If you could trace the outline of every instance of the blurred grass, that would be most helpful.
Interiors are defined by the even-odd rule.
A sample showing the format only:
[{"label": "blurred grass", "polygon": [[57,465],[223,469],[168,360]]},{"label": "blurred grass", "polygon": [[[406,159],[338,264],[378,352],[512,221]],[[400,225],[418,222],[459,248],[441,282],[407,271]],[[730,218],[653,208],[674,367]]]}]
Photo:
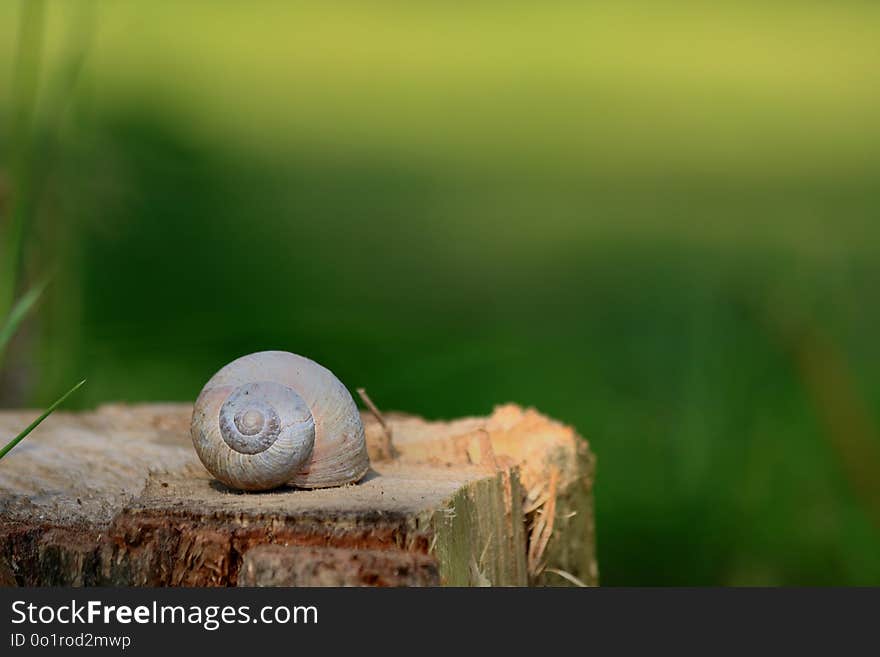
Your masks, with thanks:
[{"label": "blurred grass", "polygon": [[33,138],[33,118],[42,58],[42,45],[44,26],[45,2],[39,0],[22,5],[21,18],[17,23],[19,31],[14,58],[11,103],[12,108],[7,142],[9,153],[7,160],[9,170],[11,197],[8,202],[8,220],[4,220],[0,234],[2,241],[0,264],[0,318],[10,317],[7,327],[11,330],[0,343],[0,355],[16,324],[15,312],[28,307],[26,303],[14,308],[13,304],[17,291],[21,256],[31,213],[32,192],[31,169],[31,145]]},{"label": "blurred grass", "polygon": [[[42,150],[47,168],[30,267],[50,259],[62,274],[39,321],[37,403],[45,404],[74,373],[90,371],[90,386],[75,399],[84,408],[106,400],[192,399],[212,372],[235,356],[267,347],[305,353],[333,369],[352,388],[364,385],[378,405],[441,418],[483,412],[506,400],[532,405],[579,428],[598,453],[597,515],[602,582],[610,584],[880,584],[880,526],[848,463],[861,461],[874,477],[880,379],[876,295],[880,242],[880,93],[876,81],[880,8],[872,3],[642,3],[485,3],[455,10],[444,3],[97,3],[97,20],[74,104],[58,119],[57,147]],[[792,350],[791,335],[820,335],[834,346],[854,407],[863,408],[869,427],[851,441],[833,441],[823,395],[806,376],[811,356]],[[69,65],[70,3],[50,3],[46,58],[56,72]],[[0,49],[11,48],[15,11],[0,7]]]},{"label": "blurred grass", "polygon": [[7,346],[12,339],[19,327],[36,305],[44,290],[46,284],[42,283],[33,287],[23,294],[22,296],[12,307],[0,328],[0,367],[3,363],[3,357]]}]

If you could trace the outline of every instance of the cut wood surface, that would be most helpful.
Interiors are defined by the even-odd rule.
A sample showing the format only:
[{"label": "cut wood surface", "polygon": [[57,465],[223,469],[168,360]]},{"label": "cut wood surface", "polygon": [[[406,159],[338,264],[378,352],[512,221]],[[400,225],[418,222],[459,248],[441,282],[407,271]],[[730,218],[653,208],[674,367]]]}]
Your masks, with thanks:
[{"label": "cut wood surface", "polygon": [[[91,412],[55,414],[0,463],[0,583],[7,585],[220,586],[466,585],[569,585],[573,582],[597,584],[592,489],[594,460],[586,442],[571,429],[536,412],[511,405],[498,407],[491,415],[439,423],[401,414],[387,414],[382,425],[370,412],[363,415],[373,468],[359,484],[315,491],[286,488],[259,494],[232,491],[215,480],[199,463],[189,437],[191,404],[107,405]],[[0,442],[4,442],[35,416],[33,411],[0,411]]]}]

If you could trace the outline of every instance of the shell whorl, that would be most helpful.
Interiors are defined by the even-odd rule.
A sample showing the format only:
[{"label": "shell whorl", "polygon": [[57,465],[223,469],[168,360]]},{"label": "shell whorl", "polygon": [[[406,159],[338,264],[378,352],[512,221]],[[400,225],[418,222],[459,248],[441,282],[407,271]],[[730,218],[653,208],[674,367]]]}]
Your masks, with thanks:
[{"label": "shell whorl", "polygon": [[335,486],[360,480],[369,468],[363,429],[358,410],[346,388],[330,371],[311,360],[288,352],[261,352],[240,358],[224,367],[208,381],[195,404],[191,431],[195,449],[206,468],[225,484],[245,490],[264,490],[288,483],[307,488]]}]

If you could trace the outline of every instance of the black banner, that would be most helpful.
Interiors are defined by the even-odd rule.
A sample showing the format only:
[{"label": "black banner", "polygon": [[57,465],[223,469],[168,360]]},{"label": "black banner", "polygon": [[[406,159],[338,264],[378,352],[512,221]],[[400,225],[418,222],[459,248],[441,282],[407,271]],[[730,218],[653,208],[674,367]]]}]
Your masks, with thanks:
[{"label": "black banner", "polygon": [[155,654],[158,649],[176,651],[192,647],[206,656],[232,654],[259,657],[270,654],[415,654],[451,650],[470,652],[477,648],[513,654],[559,652],[654,650],[660,648],[712,651],[723,648],[753,651],[806,648],[839,652],[842,648],[875,645],[880,589],[791,590],[783,589],[221,589],[40,589],[0,588],[2,655],[98,650],[103,654]]}]

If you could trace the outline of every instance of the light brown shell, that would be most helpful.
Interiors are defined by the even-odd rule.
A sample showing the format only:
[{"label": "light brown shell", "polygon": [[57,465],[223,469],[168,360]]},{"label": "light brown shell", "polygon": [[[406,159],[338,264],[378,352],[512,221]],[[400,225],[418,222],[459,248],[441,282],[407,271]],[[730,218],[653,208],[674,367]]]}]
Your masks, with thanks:
[{"label": "light brown shell", "polygon": [[360,414],[348,390],[328,369],[305,357],[282,351],[265,351],[244,356],[223,367],[205,385],[196,402],[193,413],[191,431],[194,446],[205,467],[220,480],[230,486],[246,490],[265,490],[287,483],[304,488],[316,488],[336,486],[359,481],[370,467]]}]

